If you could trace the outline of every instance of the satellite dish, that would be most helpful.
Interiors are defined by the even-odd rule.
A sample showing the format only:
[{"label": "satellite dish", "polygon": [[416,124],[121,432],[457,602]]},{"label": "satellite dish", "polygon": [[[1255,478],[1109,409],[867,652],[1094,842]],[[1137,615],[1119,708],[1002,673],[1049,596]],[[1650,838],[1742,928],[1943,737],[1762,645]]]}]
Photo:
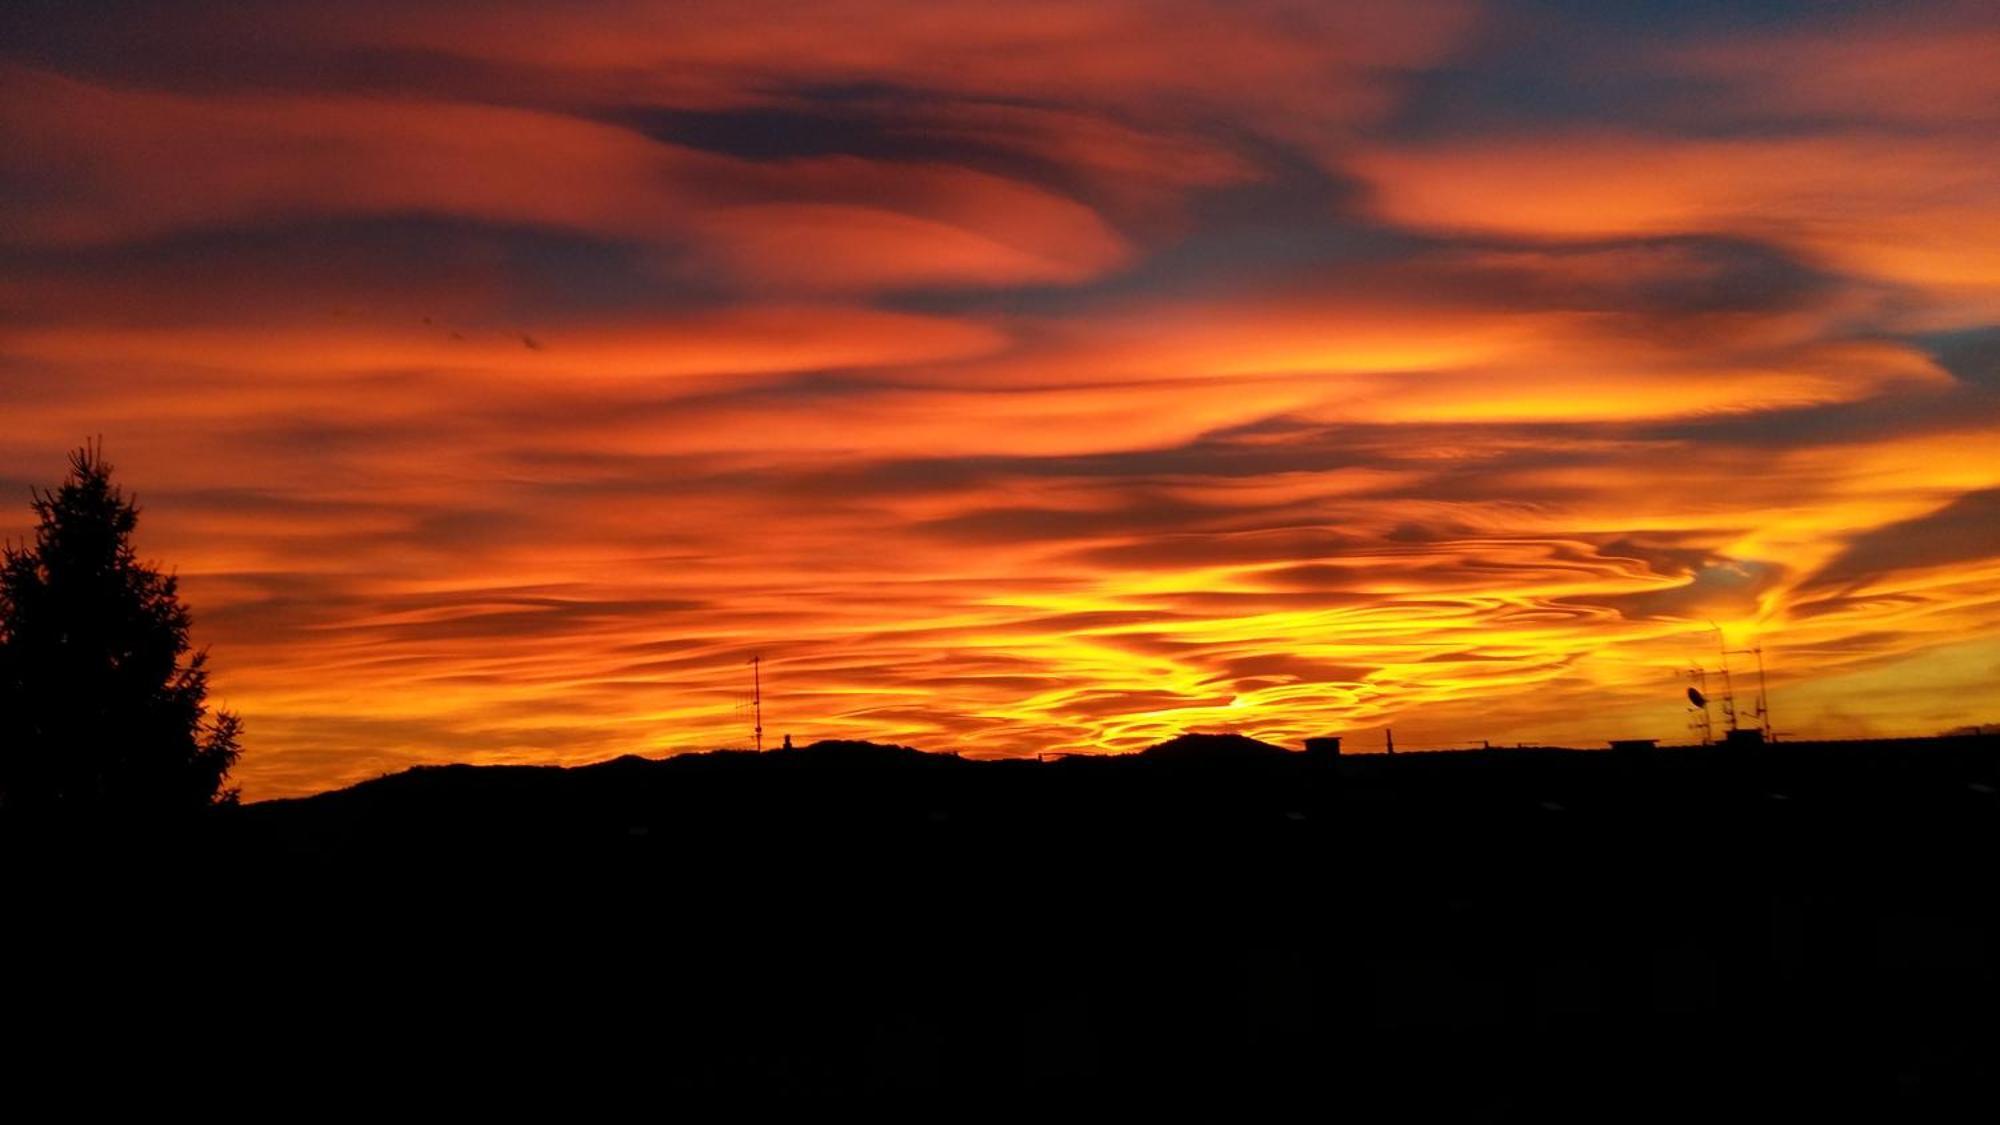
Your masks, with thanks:
[{"label": "satellite dish", "polygon": [[1690,702],[1697,708],[1706,708],[1707,702],[1705,697],[1697,688],[1691,687],[1687,689],[1687,696]]}]

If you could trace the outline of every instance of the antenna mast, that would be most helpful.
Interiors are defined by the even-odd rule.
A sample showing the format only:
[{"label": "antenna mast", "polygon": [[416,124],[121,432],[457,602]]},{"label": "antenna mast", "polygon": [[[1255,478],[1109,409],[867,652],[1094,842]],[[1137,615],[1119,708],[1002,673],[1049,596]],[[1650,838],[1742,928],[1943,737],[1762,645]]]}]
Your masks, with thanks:
[{"label": "antenna mast", "polygon": [[762,749],[761,694],[761,654],[753,654],[749,661],[753,670],[753,742],[755,750],[760,753]]},{"label": "antenna mast", "polygon": [[1727,658],[1731,655],[1752,655],[1756,661],[1757,689],[1752,712],[1757,730],[1766,742],[1773,741],[1773,732],[1768,713],[1767,682],[1760,641],[1747,648],[1732,650],[1727,648],[1726,635],[1714,622],[1709,622],[1710,628],[1716,632],[1718,648],[1721,658],[1721,673],[1724,686],[1722,704],[1730,732],[1739,730],[1739,720]]},{"label": "antenna mast", "polygon": [[1768,715],[1767,694],[1764,664],[1762,658],[1761,642],[1752,649],[1756,657],[1758,677],[1758,715],[1767,741],[1774,741],[1774,734]]},{"label": "antenna mast", "polygon": [[1756,661],[1758,686],[1754,713],[1759,727],[1766,741],[1773,741],[1773,733],[1768,714],[1768,702],[1766,678],[1762,655],[1761,642],[1748,649],[1733,650],[1736,655],[1753,655]]},{"label": "antenna mast", "polygon": [[1720,669],[1723,685],[1722,709],[1727,720],[1728,730],[1733,733],[1739,729],[1737,710],[1733,687],[1733,681],[1728,665],[1727,657],[1730,653],[1726,646],[1726,638],[1722,628],[1711,621],[1710,626],[1716,633],[1721,662]]}]

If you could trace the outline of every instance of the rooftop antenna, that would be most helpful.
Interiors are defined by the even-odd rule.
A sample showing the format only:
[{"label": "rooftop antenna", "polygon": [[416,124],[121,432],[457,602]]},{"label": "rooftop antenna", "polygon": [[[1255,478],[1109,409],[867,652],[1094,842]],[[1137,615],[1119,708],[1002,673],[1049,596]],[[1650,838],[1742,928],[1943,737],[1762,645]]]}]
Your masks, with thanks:
[{"label": "rooftop antenna", "polygon": [[1738,715],[1727,660],[1730,655],[1750,655],[1755,659],[1757,674],[1757,690],[1752,714],[1756,727],[1765,742],[1773,741],[1773,732],[1768,713],[1768,697],[1766,673],[1762,656],[1761,642],[1754,643],[1751,647],[1731,650],[1727,646],[1725,636],[1721,628],[1711,621],[1708,626],[1716,632],[1718,647],[1722,660],[1722,673],[1724,685],[1723,708],[1729,722],[1729,731],[1734,732],[1739,729]]},{"label": "rooftop antenna", "polygon": [[1768,714],[1768,703],[1766,675],[1762,655],[1761,642],[1747,649],[1731,650],[1732,655],[1752,655],[1756,662],[1758,686],[1753,714],[1766,742],[1773,740],[1773,733]]},{"label": "rooftop antenna", "polygon": [[1774,734],[1768,714],[1767,693],[1764,663],[1762,657],[1761,641],[1753,647],[1757,665],[1758,688],[1757,712],[1767,741],[1774,741]]},{"label": "rooftop antenna", "polygon": [[761,654],[753,654],[749,661],[753,671],[753,744],[756,751],[761,753],[762,747],[761,698]]},{"label": "rooftop antenna", "polygon": [[1691,685],[1687,690],[1687,698],[1690,704],[1689,728],[1698,732],[1703,746],[1713,745],[1713,725],[1706,692],[1708,671],[1698,665],[1693,665],[1686,674]]},{"label": "rooftop antenna", "polygon": [[1720,626],[1710,621],[1709,626],[1716,634],[1718,649],[1721,659],[1720,673],[1723,684],[1723,694],[1721,698],[1721,705],[1730,732],[1736,732],[1739,728],[1737,711],[1733,688],[1733,682],[1726,658],[1732,652],[1727,649],[1725,635]]}]

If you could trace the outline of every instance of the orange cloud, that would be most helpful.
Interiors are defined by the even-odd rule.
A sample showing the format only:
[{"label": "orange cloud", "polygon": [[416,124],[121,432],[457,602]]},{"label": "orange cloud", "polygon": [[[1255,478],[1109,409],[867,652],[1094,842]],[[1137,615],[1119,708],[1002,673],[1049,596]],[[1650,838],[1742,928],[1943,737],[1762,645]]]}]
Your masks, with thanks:
[{"label": "orange cloud", "polygon": [[1941,299],[1926,321],[1981,323],[1995,314],[2000,270],[2000,177],[1985,157],[1989,138],[1854,136],[1702,140],[1596,133],[1556,138],[1541,137],[1371,149],[1347,157],[1344,164],[1371,183],[1377,212],[1392,222],[1430,228],[1532,238],[1588,239],[1711,231],[1790,245],[1834,268],[1932,291]]},{"label": "orange cloud", "polygon": [[1990,128],[2000,123],[2000,77],[1990,63],[2000,50],[2000,33],[1980,4],[1947,3],[1926,6],[1923,12],[1885,10],[1814,22],[1812,26],[1687,45],[1669,52],[1663,62],[1667,68],[1727,83],[1732,97],[1751,98],[1762,112],[1921,126]]},{"label": "orange cloud", "polygon": [[573,380],[727,377],[965,358],[1000,348],[1004,337],[986,325],[855,307],[772,305],[624,324],[566,326],[535,334],[519,330],[455,329],[440,324],[343,324],[331,316],[310,324],[177,328],[78,325],[8,333],[3,342],[14,354],[63,363],[174,365],[275,374],[423,371]]},{"label": "orange cloud", "polygon": [[686,98],[742,99],[746,78],[774,74],[810,83],[888,82],[1006,100],[1086,101],[1135,111],[1174,112],[1203,103],[1238,113],[1246,108],[1312,131],[1372,117],[1391,105],[1383,70],[1419,66],[1441,58],[1467,30],[1475,7],[1460,0],[1421,0],[1390,12],[1283,0],[1267,3],[1034,0],[1000,9],[899,0],[847,0],[805,8],[783,3],[699,3],[668,6],[615,0],[590,6],[589,17],[539,4],[481,5],[476,20],[455,4],[437,5],[374,21],[346,13],[308,13],[285,20],[311,34],[347,42],[444,51],[515,62],[642,75],[641,87]]},{"label": "orange cloud", "polygon": [[698,240],[709,244],[709,256],[755,283],[818,287],[1082,280],[1114,267],[1126,257],[1122,240],[1087,208],[1034,187],[966,169],[838,158],[795,161],[774,169],[661,144],[627,130],[547,113],[469,104],[302,97],[217,98],[113,90],[34,71],[0,69],[0,133],[22,161],[60,179],[58,187],[26,208],[16,236],[65,246],[118,241],[231,223],[277,223],[330,215],[446,214],[495,223],[535,224],[648,241]]}]

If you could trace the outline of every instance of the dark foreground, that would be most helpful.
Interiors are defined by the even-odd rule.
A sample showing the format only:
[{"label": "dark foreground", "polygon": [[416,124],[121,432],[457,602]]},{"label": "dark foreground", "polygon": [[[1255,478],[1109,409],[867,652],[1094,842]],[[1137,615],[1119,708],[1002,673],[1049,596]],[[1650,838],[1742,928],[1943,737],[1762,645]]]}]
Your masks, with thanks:
[{"label": "dark foreground", "polygon": [[1316,760],[1253,754],[983,764],[858,746],[556,769],[425,769],[309,800],[250,806],[186,839],[12,840],[11,1083],[55,1082],[86,1104],[139,1096],[161,1106],[233,1101],[291,1111],[329,1104],[655,1114],[696,1095],[752,1101],[832,1093],[897,1098],[955,1117],[1000,1103],[1055,1110],[1140,1103],[1521,1116],[1992,1109],[2000,1076],[2000,739],[1631,752],[1508,751]]}]

